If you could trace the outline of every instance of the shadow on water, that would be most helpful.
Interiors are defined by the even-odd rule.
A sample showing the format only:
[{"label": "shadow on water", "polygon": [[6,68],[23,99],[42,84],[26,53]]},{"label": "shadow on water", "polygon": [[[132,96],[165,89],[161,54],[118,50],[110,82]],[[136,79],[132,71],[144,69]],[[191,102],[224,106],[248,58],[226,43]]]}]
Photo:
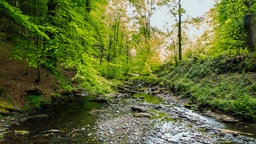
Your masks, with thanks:
[{"label": "shadow on water", "polygon": [[[92,134],[96,119],[96,116],[88,114],[92,109],[98,109],[104,105],[99,103],[89,101],[94,97],[88,96],[86,97],[75,97],[73,101],[63,104],[54,106],[38,111],[37,114],[43,114],[47,116],[43,118],[30,118],[27,120],[16,125],[11,126],[10,130],[5,137],[6,141],[3,143],[8,143],[12,144],[17,143],[34,143],[38,144],[65,143],[97,143],[96,139],[94,138]],[[17,134],[17,130],[21,131],[30,132],[27,135]]]}]

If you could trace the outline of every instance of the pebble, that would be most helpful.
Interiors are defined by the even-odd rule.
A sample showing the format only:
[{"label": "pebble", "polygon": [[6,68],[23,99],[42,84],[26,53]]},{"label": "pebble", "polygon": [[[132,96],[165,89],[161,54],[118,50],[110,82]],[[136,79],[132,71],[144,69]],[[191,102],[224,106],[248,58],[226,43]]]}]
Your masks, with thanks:
[{"label": "pebble", "polygon": [[112,129],[108,132],[112,135],[114,134],[114,133]]},{"label": "pebble", "polygon": [[[251,142],[255,140],[243,138],[239,138],[232,135],[227,135],[219,131],[219,128],[206,118],[201,116],[197,114],[187,114],[188,110],[184,108],[180,108],[176,106],[167,107],[167,106],[150,104],[145,102],[141,103],[138,101],[130,99],[121,100],[113,106],[108,108],[104,114],[102,114],[98,120],[98,129],[97,136],[101,138],[101,143],[110,143],[110,141],[114,143],[131,143],[154,144],[161,143],[165,144],[170,143],[180,143],[185,144],[189,143],[196,144],[218,143],[220,135],[222,140],[230,140],[233,142],[237,142],[237,139],[245,143]],[[154,109],[162,113],[162,112],[167,113],[169,117],[176,118],[176,122],[171,122],[165,121],[161,118],[155,118],[151,119],[145,118],[139,118],[133,117],[134,112],[131,111],[131,105],[135,106],[143,105],[143,110],[146,109],[150,112],[150,109]],[[151,112],[154,116],[158,115],[160,117],[160,114]],[[169,103],[168,105],[173,105],[173,103]],[[103,130],[106,133],[102,133]],[[112,130],[116,129],[116,131]]]},{"label": "pebble", "polygon": [[182,137],[187,137],[187,135],[186,134],[182,134]]}]

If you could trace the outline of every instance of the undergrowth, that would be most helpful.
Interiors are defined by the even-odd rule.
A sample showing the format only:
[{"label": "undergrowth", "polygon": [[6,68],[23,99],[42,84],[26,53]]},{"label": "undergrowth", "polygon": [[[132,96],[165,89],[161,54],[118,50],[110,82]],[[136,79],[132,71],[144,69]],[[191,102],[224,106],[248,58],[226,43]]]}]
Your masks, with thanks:
[{"label": "undergrowth", "polygon": [[210,109],[214,111],[228,114],[232,115],[242,120],[250,122],[256,122],[256,64],[254,56],[242,55],[241,56],[225,55],[223,54],[216,57],[200,58],[193,58],[180,62],[177,67],[169,63],[163,66],[164,68],[160,74],[161,78],[162,76],[161,81],[173,91],[178,94],[179,94],[181,98],[188,98],[190,103],[196,104],[196,108],[202,110],[206,109]]}]

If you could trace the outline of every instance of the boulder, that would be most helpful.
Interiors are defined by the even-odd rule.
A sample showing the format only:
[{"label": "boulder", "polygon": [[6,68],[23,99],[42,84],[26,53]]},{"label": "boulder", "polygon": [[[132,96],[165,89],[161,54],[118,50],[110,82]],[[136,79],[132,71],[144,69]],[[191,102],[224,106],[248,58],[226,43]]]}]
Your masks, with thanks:
[{"label": "boulder", "polygon": [[139,112],[147,112],[149,110],[144,107],[137,106],[133,106],[131,107],[132,111]]},{"label": "boulder", "polygon": [[93,101],[91,102],[104,103],[108,103],[108,101],[105,97],[101,96],[100,97],[96,97],[90,101]]},{"label": "boulder", "polygon": [[133,116],[136,117],[144,117],[151,118],[153,116],[149,113],[134,113]]},{"label": "boulder", "polygon": [[0,114],[5,115],[10,115],[10,114],[9,110],[3,109],[5,108],[0,108]]},{"label": "boulder", "polygon": [[14,130],[14,133],[17,135],[27,135],[31,132],[24,130]]}]

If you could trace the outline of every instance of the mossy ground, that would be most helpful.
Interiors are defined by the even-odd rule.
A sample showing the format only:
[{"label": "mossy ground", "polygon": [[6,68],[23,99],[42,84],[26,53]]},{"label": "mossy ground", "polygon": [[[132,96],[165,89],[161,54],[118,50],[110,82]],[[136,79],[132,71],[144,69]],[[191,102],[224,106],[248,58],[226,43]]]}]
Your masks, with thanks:
[{"label": "mossy ground", "polygon": [[151,111],[149,112],[153,114],[154,115],[150,118],[153,119],[161,119],[163,121],[170,121],[174,122],[177,121],[168,114],[168,113],[160,111],[153,109],[148,110]]},{"label": "mossy ground", "polygon": [[154,104],[160,104],[164,102],[163,99],[162,99],[159,97],[153,96],[148,94],[142,93],[137,93],[139,94],[134,94],[134,97],[137,98],[141,98],[146,102]]},{"label": "mossy ground", "polygon": [[215,111],[232,115],[242,120],[250,122],[256,122],[256,63],[255,59],[253,55],[246,55],[236,56],[224,54],[218,56],[205,58],[194,58],[188,59],[179,63],[176,67],[170,64],[165,64],[164,69],[160,74],[162,83],[183,98],[188,98],[190,103],[196,104],[196,108],[203,110],[208,109]]}]

